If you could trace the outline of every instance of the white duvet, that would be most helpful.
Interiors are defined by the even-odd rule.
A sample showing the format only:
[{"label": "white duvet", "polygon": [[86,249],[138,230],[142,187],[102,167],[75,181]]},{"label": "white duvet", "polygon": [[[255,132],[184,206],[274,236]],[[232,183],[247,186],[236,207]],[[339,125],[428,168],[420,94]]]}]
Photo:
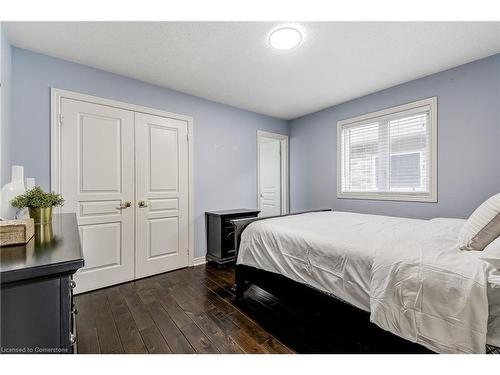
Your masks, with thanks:
[{"label": "white duvet", "polygon": [[[329,293],[371,313],[371,321],[384,329],[441,353],[484,353],[487,339],[496,346],[500,341],[496,334],[488,331],[488,309],[498,309],[499,305],[488,306],[488,277],[493,271],[489,265],[478,258],[477,252],[458,250],[457,235],[465,220],[455,219],[421,220],[340,212],[317,212],[269,219],[252,223],[243,232],[237,262],[279,274]],[[499,327],[499,319],[490,318],[490,327]]]}]

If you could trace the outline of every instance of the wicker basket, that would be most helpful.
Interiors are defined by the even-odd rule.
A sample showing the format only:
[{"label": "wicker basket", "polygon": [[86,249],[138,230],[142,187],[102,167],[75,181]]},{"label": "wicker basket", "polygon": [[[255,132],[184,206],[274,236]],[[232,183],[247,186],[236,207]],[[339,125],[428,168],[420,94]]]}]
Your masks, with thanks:
[{"label": "wicker basket", "polygon": [[0,247],[12,245],[26,244],[33,237],[34,233],[34,220],[30,218],[31,219],[15,220],[10,220],[0,221]]}]

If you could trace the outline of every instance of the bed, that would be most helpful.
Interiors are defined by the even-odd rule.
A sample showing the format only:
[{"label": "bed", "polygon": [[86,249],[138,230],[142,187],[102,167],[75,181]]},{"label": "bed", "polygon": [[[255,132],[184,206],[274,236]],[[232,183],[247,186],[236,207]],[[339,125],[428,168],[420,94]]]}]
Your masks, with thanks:
[{"label": "bed", "polygon": [[478,252],[458,250],[457,235],[466,220],[442,218],[423,220],[332,211],[320,211],[263,219],[243,219],[234,221],[239,242],[236,269],[236,291],[239,298],[250,283],[258,284],[262,276],[252,278],[252,268],[269,276],[277,275],[350,304],[369,313],[371,322],[384,329],[410,341],[418,343],[438,353],[482,353],[500,346],[500,285],[490,281],[497,277],[493,268],[478,258]]}]

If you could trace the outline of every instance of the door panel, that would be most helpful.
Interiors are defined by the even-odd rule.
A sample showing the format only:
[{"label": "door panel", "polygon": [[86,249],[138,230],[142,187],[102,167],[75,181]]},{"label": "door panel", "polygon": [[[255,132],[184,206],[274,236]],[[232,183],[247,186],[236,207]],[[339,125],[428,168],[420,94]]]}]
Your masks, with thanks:
[{"label": "door panel", "polygon": [[135,278],[143,277],[187,266],[188,260],[188,163],[187,121],[144,114],[136,112],[135,116],[136,180],[136,201],[145,201],[145,207],[136,207],[136,259]]},{"label": "door panel", "polygon": [[179,202],[177,198],[171,198],[169,199],[151,199],[150,202],[150,212],[162,211],[177,210],[179,209]]},{"label": "door panel", "polygon": [[96,104],[63,98],[61,102],[61,113],[63,117],[61,154],[62,186],[61,192],[65,199],[62,212],[77,212],[85,266],[75,274],[76,287],[75,292],[79,293],[130,280],[134,278],[134,206],[124,209],[118,208],[122,202],[134,200],[134,112]]},{"label": "door panel", "polygon": [[[85,225],[79,226],[81,239],[85,244],[86,253],[85,256],[85,267],[87,271],[108,268],[118,266],[121,264],[121,223],[114,222],[112,223]],[[107,251],[101,251],[103,247]]]},{"label": "door panel", "polygon": [[260,183],[260,216],[271,216],[280,215],[282,212],[281,204],[282,200],[281,193],[281,142],[279,139],[269,138],[261,136],[259,139],[260,144],[259,149],[260,175],[259,179]]},{"label": "door panel", "polygon": [[165,192],[169,191],[174,192],[178,192],[178,170],[179,136],[177,128],[170,128],[149,124],[148,127],[148,140],[149,168],[149,192]]},{"label": "door panel", "polygon": [[116,215],[116,208],[122,203],[118,200],[112,200],[110,201],[88,201],[79,203],[79,213],[80,217],[91,216],[95,216],[99,215],[101,216]]},{"label": "door panel", "polygon": [[148,236],[149,258],[151,259],[155,257],[164,256],[162,255],[178,254],[179,248],[179,238],[178,217],[171,217],[169,218],[152,219],[148,220],[149,231]]},{"label": "door panel", "polygon": [[84,113],[79,113],[79,132],[80,137],[77,144],[80,148],[80,161],[79,165],[81,182],[80,189],[81,193],[108,192],[120,192],[121,188],[121,137],[122,127],[120,118],[114,118],[100,117]]}]

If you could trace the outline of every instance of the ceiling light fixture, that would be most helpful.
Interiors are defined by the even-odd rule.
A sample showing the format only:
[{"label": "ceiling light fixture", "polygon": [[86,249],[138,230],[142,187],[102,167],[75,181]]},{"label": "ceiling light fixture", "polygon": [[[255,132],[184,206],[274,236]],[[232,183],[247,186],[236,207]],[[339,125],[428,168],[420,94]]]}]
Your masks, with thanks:
[{"label": "ceiling light fixture", "polygon": [[296,47],[300,44],[302,40],[302,36],[299,30],[291,27],[283,27],[275,30],[270,34],[269,39],[269,43],[272,47],[276,49],[283,50],[291,49]]}]

